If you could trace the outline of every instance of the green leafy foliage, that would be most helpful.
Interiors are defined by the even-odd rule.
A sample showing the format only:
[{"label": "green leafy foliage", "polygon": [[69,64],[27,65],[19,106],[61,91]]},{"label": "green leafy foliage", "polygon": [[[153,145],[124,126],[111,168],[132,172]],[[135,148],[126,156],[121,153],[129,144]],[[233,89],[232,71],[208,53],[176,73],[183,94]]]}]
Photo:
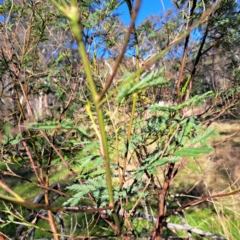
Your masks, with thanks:
[{"label": "green leafy foliage", "polygon": [[[125,4],[129,7],[129,17],[135,17],[135,5],[139,1],[95,0],[73,1],[5,1],[0,6],[1,31],[0,72],[0,119],[1,163],[0,180],[1,186],[7,194],[0,193],[0,198],[5,200],[0,207],[1,222],[1,230],[10,238],[23,239],[28,237],[37,238],[32,228],[42,232],[40,238],[51,238],[52,234],[74,238],[85,236],[92,238],[147,238],[154,235],[158,228],[165,239],[163,228],[168,220],[167,213],[178,207],[176,203],[168,200],[173,188],[180,189],[181,185],[186,183],[184,178],[179,180],[177,174],[187,157],[196,157],[210,152],[212,148],[208,140],[215,135],[214,128],[203,129],[201,120],[205,117],[183,117],[185,109],[203,105],[207,102],[210,106],[205,121],[210,121],[226,110],[232,109],[239,101],[239,58],[238,54],[239,22],[235,1],[222,1],[219,8],[213,9],[211,2],[197,1],[175,1],[176,11],[166,11],[164,15],[150,16],[141,24],[126,25],[121,19],[121,6]],[[114,207],[112,211],[88,213],[64,214],[52,207],[82,206],[88,208],[109,206]],[[143,212],[151,217],[159,217],[155,224],[134,215]],[[166,99],[173,102],[178,100],[181,104],[164,107],[154,103]],[[200,37],[193,37],[194,31],[189,31],[199,25],[197,32]],[[216,65],[219,55],[224,65]],[[21,207],[26,199],[29,206]],[[178,201],[179,205],[184,206],[185,201]],[[110,74],[114,81],[109,85]],[[119,59],[124,48],[124,57]],[[170,184],[174,177],[176,184]],[[31,207],[36,208],[30,214]],[[44,216],[40,221],[38,216]]]},{"label": "green leafy foliage", "polygon": [[105,179],[101,176],[99,176],[93,179],[87,179],[85,183],[80,185],[79,184],[75,184],[71,186],[67,187],[67,189],[68,189],[78,193],[74,194],[73,198],[68,199],[63,205],[65,206],[69,205],[71,206],[75,206],[80,203],[79,202],[85,198],[88,193],[92,193],[94,197],[99,208],[107,205],[107,201],[109,197],[107,191]]},{"label": "green leafy foliage", "polygon": [[123,86],[118,93],[117,100],[117,104],[120,104],[123,100],[125,98],[135,93],[137,93],[143,91],[148,88],[159,85],[164,84],[167,82],[165,78],[162,76],[164,72],[164,68],[160,69],[155,72],[154,71],[142,79],[141,79],[139,83],[134,83],[133,80],[131,81],[130,82],[128,78],[123,82]]},{"label": "green leafy foliage", "polygon": [[59,123],[53,122],[46,122],[44,123],[31,123],[29,124],[29,128],[32,128],[46,130],[64,129],[71,130],[76,130],[81,134],[86,137],[91,137],[87,133],[81,126],[77,126],[75,127],[72,122]]},{"label": "green leafy foliage", "polygon": [[185,148],[178,150],[174,153],[176,156],[180,156],[185,157],[183,156],[196,157],[200,155],[200,154],[204,154],[208,153],[212,151],[212,148]]},{"label": "green leafy foliage", "polygon": [[[169,107],[151,106],[152,110],[158,114],[148,119],[143,127],[139,138],[134,138],[135,145],[135,149],[139,148],[140,149],[147,143],[151,146],[152,151],[147,153],[136,173],[138,178],[147,171],[151,174],[157,174],[157,168],[171,162],[178,162],[181,158],[186,156],[195,157],[201,154],[212,152],[212,147],[209,147],[206,140],[214,135],[214,128],[204,131],[199,124],[199,121],[193,117],[182,119],[177,110],[181,109],[180,106]],[[194,100],[188,102],[194,102],[199,101],[202,97],[195,96]],[[195,145],[199,143],[208,147],[195,147]],[[184,103],[181,108],[186,106]],[[210,94],[206,94],[205,96]],[[139,139],[139,141],[135,140]]]}]

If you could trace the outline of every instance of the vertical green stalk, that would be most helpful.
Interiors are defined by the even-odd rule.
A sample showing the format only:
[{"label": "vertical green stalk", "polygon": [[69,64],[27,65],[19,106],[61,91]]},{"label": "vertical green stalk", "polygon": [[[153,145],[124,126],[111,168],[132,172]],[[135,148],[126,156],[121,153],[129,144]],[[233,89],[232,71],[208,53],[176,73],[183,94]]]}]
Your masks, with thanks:
[{"label": "vertical green stalk", "polygon": [[[71,26],[71,30],[76,39],[78,45],[78,49],[81,56],[84,68],[91,93],[96,110],[100,132],[101,153],[103,156],[105,162],[106,178],[107,185],[109,198],[109,205],[114,207],[114,200],[112,187],[112,183],[110,163],[110,159],[108,149],[106,132],[105,131],[103,112],[99,103],[100,102],[100,98],[98,95],[96,88],[91,72],[90,66],[82,37],[82,29],[80,15],[78,9],[77,2],[74,0],[71,1],[71,6],[68,7],[68,9],[63,9],[63,7],[59,6],[55,1],[51,0],[54,5],[69,18],[70,26]],[[120,232],[120,225],[119,220],[116,213],[113,210],[112,215],[119,232]]]},{"label": "vertical green stalk", "polygon": [[[79,54],[80,53],[81,54],[84,67],[90,89],[94,104],[95,104],[98,121],[100,132],[101,140],[100,138],[101,148],[101,152],[103,155],[105,163],[106,177],[108,191],[109,197],[109,205],[113,207],[114,207],[114,200],[112,186],[111,170],[110,165],[110,159],[108,149],[106,132],[105,131],[104,119],[102,110],[99,104],[100,99],[97,93],[94,81],[92,77],[90,68],[83,40],[82,39],[82,30],[79,25],[80,25],[77,20],[77,22],[72,21],[71,23],[72,29],[73,34],[77,37]],[[112,215],[114,219],[115,223],[120,231],[120,224],[116,213],[113,212]]]},{"label": "vertical green stalk", "polygon": [[101,108],[100,106],[99,108],[99,98],[96,89],[94,81],[92,77],[91,70],[90,68],[88,59],[83,40],[82,39],[82,28],[79,22],[80,18],[77,6],[71,6],[72,12],[71,16],[70,17],[70,23],[72,30],[73,33],[76,38],[78,45],[78,49],[81,56],[88,83],[90,88],[91,93],[96,110],[100,132],[101,137],[100,141],[101,143],[102,153],[104,157],[106,170],[106,174],[109,197],[109,202],[110,206],[114,206],[114,203],[112,187],[112,183],[110,167],[110,160],[109,156],[107,143],[107,139],[105,131],[103,115]]}]

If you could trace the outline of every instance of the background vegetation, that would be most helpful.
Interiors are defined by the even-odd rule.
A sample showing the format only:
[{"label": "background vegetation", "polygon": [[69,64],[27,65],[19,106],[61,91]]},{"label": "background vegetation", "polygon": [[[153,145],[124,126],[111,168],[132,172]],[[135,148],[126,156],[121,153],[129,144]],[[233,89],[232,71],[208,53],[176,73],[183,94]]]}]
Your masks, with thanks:
[{"label": "background vegetation", "polygon": [[[1,81],[0,128],[1,153],[0,170],[0,214],[0,239],[118,239],[239,239],[239,181],[237,161],[239,152],[239,125],[232,119],[239,118],[238,103],[240,98],[239,83],[239,28],[240,22],[239,5],[234,0],[210,1],[173,1],[176,10],[167,10],[161,15],[151,15],[136,27],[135,22],[141,4],[140,0],[128,0],[40,1],[4,0],[0,6],[0,77]],[[131,22],[126,27],[122,21],[119,7],[124,4],[128,7]]]}]

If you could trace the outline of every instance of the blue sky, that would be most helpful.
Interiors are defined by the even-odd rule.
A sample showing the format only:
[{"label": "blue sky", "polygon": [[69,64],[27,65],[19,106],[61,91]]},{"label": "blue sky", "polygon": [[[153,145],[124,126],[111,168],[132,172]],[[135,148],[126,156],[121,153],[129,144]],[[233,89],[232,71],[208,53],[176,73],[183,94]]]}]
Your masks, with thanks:
[{"label": "blue sky", "polygon": [[[162,15],[168,9],[170,8],[173,9],[173,4],[171,0],[147,0],[142,0],[141,6],[140,9],[136,23],[136,25],[139,25],[146,17],[151,15],[152,14],[156,15],[161,13]],[[123,20],[125,24],[129,24],[130,22],[130,17],[128,11],[127,4],[123,4],[118,10],[122,15],[120,16],[122,20]],[[164,9],[162,3],[162,1],[164,5]]]}]

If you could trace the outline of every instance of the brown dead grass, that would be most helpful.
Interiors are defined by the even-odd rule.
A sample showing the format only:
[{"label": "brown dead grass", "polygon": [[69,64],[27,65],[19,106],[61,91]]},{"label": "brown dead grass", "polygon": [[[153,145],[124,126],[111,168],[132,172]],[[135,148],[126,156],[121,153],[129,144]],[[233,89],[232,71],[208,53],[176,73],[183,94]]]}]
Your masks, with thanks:
[{"label": "brown dead grass", "polygon": [[224,186],[226,184],[229,186],[233,187],[240,184],[240,173],[239,175],[240,169],[240,125],[239,121],[238,120],[225,122],[217,122],[213,124],[217,129],[217,131],[220,137],[212,140],[212,144],[215,151],[209,156],[209,161],[210,161],[214,171],[212,177],[216,180],[214,189],[218,190],[221,184],[216,184],[222,180]]},{"label": "brown dead grass", "polygon": [[[180,184],[180,188],[178,188],[178,193],[182,193],[182,191],[186,194],[198,197],[221,193],[227,193],[240,188],[240,122],[236,120],[235,121],[215,122],[212,126],[216,127],[216,138],[211,139],[211,144],[213,148],[213,152],[207,155],[203,155],[195,159],[188,159],[186,164],[182,168],[174,181],[174,185]],[[239,195],[234,197],[233,197],[231,201],[227,201],[229,203],[240,204]],[[226,198],[222,200],[226,201]]]}]

